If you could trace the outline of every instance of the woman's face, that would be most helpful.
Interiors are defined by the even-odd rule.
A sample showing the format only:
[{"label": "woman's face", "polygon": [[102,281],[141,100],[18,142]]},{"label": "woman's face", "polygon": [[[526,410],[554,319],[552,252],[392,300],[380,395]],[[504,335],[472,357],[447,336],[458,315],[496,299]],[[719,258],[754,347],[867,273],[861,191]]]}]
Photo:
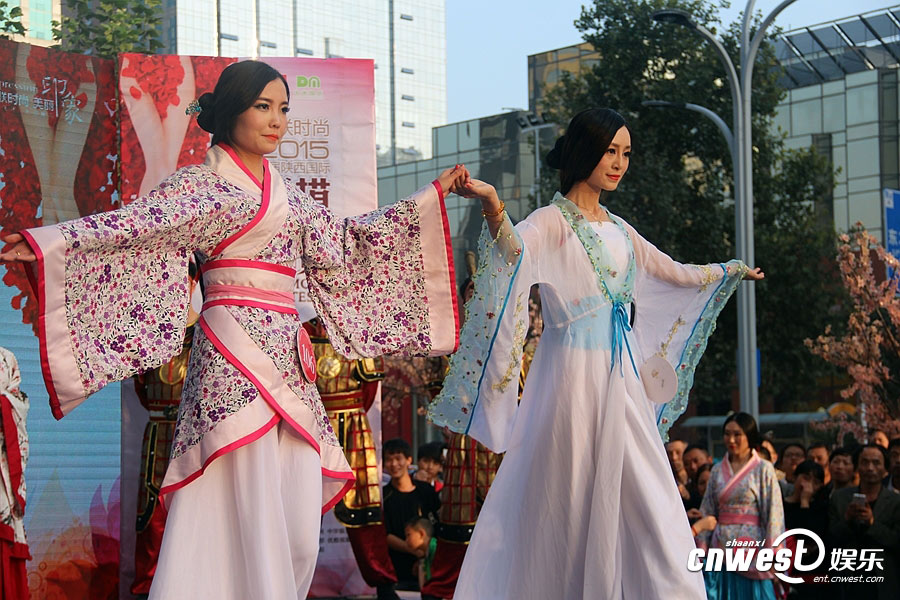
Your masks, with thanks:
[{"label": "woman's face", "polygon": [[697,488],[698,492],[701,496],[705,496],[707,486],[711,473],[712,472],[708,469],[702,472],[698,478],[697,484]]},{"label": "woman's face", "polygon": [[730,457],[737,457],[744,456],[749,450],[749,442],[746,435],[739,425],[735,421],[731,421],[724,427],[723,440]]},{"label": "woman's face", "polygon": [[288,106],[287,94],[283,81],[279,78],[268,83],[254,103],[238,117],[231,135],[232,144],[238,151],[248,154],[265,155],[274,152],[286,129]]},{"label": "woman's face", "polygon": [[624,125],[616,133],[609,147],[589,177],[587,183],[594,189],[611,191],[615,190],[628,168],[630,160],[631,148],[631,138],[628,130]]}]

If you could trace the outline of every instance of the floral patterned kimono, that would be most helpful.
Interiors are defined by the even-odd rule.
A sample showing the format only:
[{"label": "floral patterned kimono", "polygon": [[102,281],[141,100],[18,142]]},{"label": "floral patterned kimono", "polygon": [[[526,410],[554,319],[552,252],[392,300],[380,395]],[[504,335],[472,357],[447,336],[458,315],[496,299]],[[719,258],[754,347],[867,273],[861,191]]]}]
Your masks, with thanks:
[{"label": "floral patterned kimono", "polygon": [[[733,473],[727,454],[721,462],[713,466],[706,491],[700,509],[703,514],[715,516],[718,524],[707,541],[700,540],[703,546],[725,548],[728,541],[739,540],[764,541],[765,545],[771,547],[773,541],[785,531],[784,516],[781,492],[772,463],[760,458],[756,451],[752,450],[751,458],[737,473]],[[774,597],[770,573],[763,573],[753,570],[747,573],[721,572],[704,572],[707,579],[707,590],[710,600],[759,600]]]},{"label": "floral patterned kimono", "polygon": [[[151,598],[304,598],[312,571],[306,563],[298,572],[297,555],[317,554],[319,513],[329,510],[353,484],[354,478],[315,388],[301,373],[296,342],[300,325],[292,294],[298,258],[305,270],[314,304],[336,350],[351,358],[392,353],[434,355],[452,351],[457,343],[453,264],[442,191],[435,183],[394,205],[358,217],[339,219],[264,164],[264,181],[259,181],[227,145],[212,146],[204,164],[180,169],[147,196],[119,210],[23,232],[38,257],[34,280],[41,311],[39,331],[42,366],[54,416],[61,418],[102,386],[164,363],[181,349],[188,304],[188,256],[200,252],[205,301],[195,338],[174,436],[171,460],[161,490],[170,514]],[[320,499],[305,529],[292,526],[306,499]],[[294,470],[311,462],[320,474],[301,479]],[[236,465],[252,455],[259,463],[242,476]],[[196,521],[208,514],[213,536]],[[184,548],[203,539],[203,552]],[[196,552],[190,577],[184,563]],[[216,468],[215,477],[200,476]]]},{"label": "floral patterned kimono", "polygon": [[26,569],[26,561],[31,559],[24,528],[24,519],[26,488],[24,472],[29,453],[26,418],[29,407],[28,397],[20,390],[21,377],[16,358],[10,350],[0,347],[0,485],[0,569],[0,598],[7,600],[21,600],[29,597]]},{"label": "floral patterned kimono", "polygon": [[[677,263],[650,244],[621,219],[612,216],[613,223],[589,224],[575,205],[558,193],[551,206],[540,208],[514,227],[507,217],[493,241],[484,227],[474,297],[467,305],[460,351],[452,357],[450,372],[429,413],[435,423],[470,435],[496,452],[507,451],[480,514],[453,598],[488,600],[530,598],[674,598],[705,598],[702,576],[686,570],[688,554],[694,546],[680,497],[671,475],[660,435],[684,409],[696,366],[720,310],[747,270],[740,262],[697,266]],[[544,328],[518,408],[517,383],[527,320],[528,291],[534,282],[540,284]],[[677,393],[666,405],[650,402],[637,372],[651,355],[669,362],[677,373]],[[637,307],[631,327],[632,303]]]}]

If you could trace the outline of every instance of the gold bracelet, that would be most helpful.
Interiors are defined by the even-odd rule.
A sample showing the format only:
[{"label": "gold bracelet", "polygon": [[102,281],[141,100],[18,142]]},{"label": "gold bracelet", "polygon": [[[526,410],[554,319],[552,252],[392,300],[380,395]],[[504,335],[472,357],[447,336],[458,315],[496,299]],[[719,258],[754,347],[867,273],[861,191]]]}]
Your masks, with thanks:
[{"label": "gold bracelet", "polygon": [[482,210],[482,216],[486,218],[487,217],[495,217],[501,215],[505,209],[505,205],[504,201],[500,200],[500,204],[499,209],[495,212],[489,213]]}]

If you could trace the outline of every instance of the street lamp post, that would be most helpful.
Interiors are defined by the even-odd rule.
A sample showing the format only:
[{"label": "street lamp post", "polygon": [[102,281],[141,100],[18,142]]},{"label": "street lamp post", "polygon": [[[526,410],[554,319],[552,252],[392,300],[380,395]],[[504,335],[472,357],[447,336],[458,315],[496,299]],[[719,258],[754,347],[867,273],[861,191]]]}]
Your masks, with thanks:
[{"label": "street lamp post", "polygon": [[[689,13],[676,9],[665,9],[655,12],[652,16],[655,21],[682,25],[698,32],[711,43],[725,68],[733,103],[733,119],[734,141],[732,145],[735,189],[735,233],[737,256],[752,268],[755,264],[753,207],[752,138],[752,111],[751,106],[752,76],[756,55],[765,36],[765,30],[784,9],[797,0],[783,0],[762,22],[752,37],[750,29],[755,0],[748,0],[743,15],[740,43],[740,78],[730,57],[722,44],[711,31],[693,20]],[[741,410],[749,413],[758,419],[757,357],[755,287],[751,280],[738,288],[738,373]]]}]

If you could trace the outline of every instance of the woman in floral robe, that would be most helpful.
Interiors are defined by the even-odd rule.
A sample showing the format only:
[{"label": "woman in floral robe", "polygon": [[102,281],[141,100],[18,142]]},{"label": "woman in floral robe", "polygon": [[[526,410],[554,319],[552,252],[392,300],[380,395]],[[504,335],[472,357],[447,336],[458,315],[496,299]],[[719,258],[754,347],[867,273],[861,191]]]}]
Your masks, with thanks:
[{"label": "woman in floral robe", "polygon": [[312,374],[302,372],[301,360],[308,357],[292,295],[298,259],[306,273],[311,297],[336,350],[351,358],[392,353],[432,355],[450,353],[457,343],[453,264],[443,197],[464,175],[464,168],[445,171],[439,179],[399,203],[355,218],[339,219],[270,169],[263,156],[274,151],[286,127],[288,87],[282,75],[264,63],[248,61],[225,68],[214,91],[199,98],[199,124],[214,136],[204,164],[181,169],[144,197],[120,210],[22,232],[5,240],[17,244],[0,258],[33,262],[32,280],[40,303],[39,331],[42,366],[54,416],[61,418],[102,386],[162,364],[180,350],[188,306],[188,259],[196,251],[200,254],[205,296],[178,415],[171,460],[160,492],[168,510],[167,526],[150,597],[167,599],[239,599],[306,598],[318,552],[320,515],[339,501],[354,479],[318,395]]},{"label": "woman in floral robe", "polygon": [[[784,515],[781,492],[773,464],[761,458],[757,453],[760,437],[755,420],[748,413],[735,413],[726,419],[723,429],[723,436],[727,451],[725,458],[713,467],[700,510],[705,516],[715,516],[717,524],[710,536],[703,534],[701,546],[725,548],[728,543],[737,540],[748,542],[762,542],[765,547],[771,547],[773,543],[784,531]],[[753,570],[746,573],[719,571],[704,572],[709,600],[775,600],[772,573]]]}]

